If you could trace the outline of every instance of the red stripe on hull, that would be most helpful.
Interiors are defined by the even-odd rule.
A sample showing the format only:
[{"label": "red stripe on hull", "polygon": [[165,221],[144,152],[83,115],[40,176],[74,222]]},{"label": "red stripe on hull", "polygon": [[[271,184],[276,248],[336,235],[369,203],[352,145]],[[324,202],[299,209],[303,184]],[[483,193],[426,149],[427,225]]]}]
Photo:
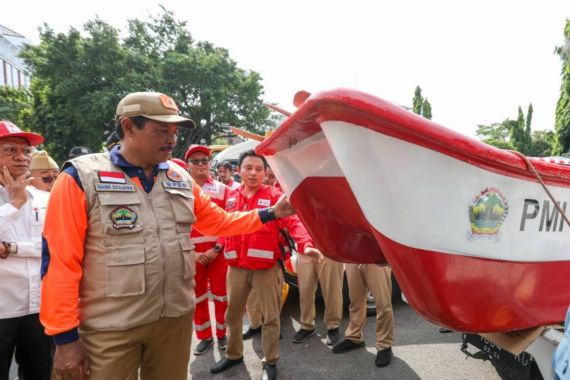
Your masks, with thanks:
[{"label": "red stripe on hull", "polygon": [[344,177],[309,177],[299,184],[291,196],[291,202],[297,210],[301,219],[321,251],[328,257],[334,260],[342,262],[367,263],[385,263],[386,261],[382,253],[367,221]]},{"label": "red stripe on hull", "polygon": [[570,287],[568,283],[568,275],[570,271],[570,262],[511,262],[440,253],[408,247],[395,242],[375,230],[373,231],[409,303],[417,312],[430,321],[457,331],[478,333],[516,330],[562,322],[570,301]]}]

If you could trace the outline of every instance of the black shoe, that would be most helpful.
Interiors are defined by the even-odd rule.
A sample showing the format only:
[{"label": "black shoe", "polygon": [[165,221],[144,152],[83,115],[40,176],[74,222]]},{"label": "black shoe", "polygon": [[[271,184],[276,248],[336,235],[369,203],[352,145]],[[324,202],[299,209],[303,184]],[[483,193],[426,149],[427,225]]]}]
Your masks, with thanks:
[{"label": "black shoe", "polygon": [[311,336],[315,334],[315,329],[309,330],[303,329],[301,328],[295,335],[293,339],[293,343],[300,343],[305,341]]},{"label": "black shoe", "polygon": [[213,365],[210,369],[210,372],[213,374],[219,373],[224,371],[238,364],[243,363],[243,357],[241,357],[241,358],[233,360],[232,359],[224,358],[219,361]]},{"label": "black shoe", "polygon": [[262,373],[261,380],[272,380],[276,379],[276,372],[277,372],[275,364],[268,364],[264,366]]},{"label": "black shoe", "polygon": [[445,328],[441,327],[440,329],[439,327],[439,333],[449,333],[453,332],[452,330]]},{"label": "black shoe", "polygon": [[386,348],[386,349],[378,351],[377,354],[375,361],[375,365],[379,367],[384,367],[390,364],[390,363],[392,359],[392,352],[391,347]]},{"label": "black shoe", "polygon": [[326,344],[330,346],[332,346],[337,343],[337,342],[339,338],[339,328],[332,328],[334,329],[329,329],[327,332],[327,337]]},{"label": "black shoe", "polygon": [[194,351],[194,355],[201,355],[208,351],[211,345],[212,347],[213,343],[213,338],[208,338],[210,339],[201,340],[196,347]]},{"label": "black shoe", "polygon": [[344,353],[354,349],[359,348],[365,347],[365,342],[356,343],[350,340],[346,339],[345,340],[338,344],[333,347],[332,350],[333,353]]},{"label": "black shoe", "polygon": [[225,350],[227,346],[227,338],[224,336],[223,338],[219,338],[217,339],[218,347],[221,350]]},{"label": "black shoe", "polygon": [[261,333],[261,326],[257,328],[252,328],[249,324],[247,328],[243,330],[242,337],[243,340],[251,339],[254,335],[257,335]]}]

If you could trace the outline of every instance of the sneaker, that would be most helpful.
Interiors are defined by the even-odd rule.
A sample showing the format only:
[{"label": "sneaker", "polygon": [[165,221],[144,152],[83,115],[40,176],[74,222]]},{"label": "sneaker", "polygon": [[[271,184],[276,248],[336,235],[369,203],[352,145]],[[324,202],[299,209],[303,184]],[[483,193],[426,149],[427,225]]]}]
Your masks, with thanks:
[{"label": "sneaker", "polygon": [[219,349],[221,350],[225,350],[227,346],[227,339],[225,335],[224,337],[220,338],[217,339],[217,344]]},{"label": "sneaker", "polygon": [[293,339],[293,343],[300,343],[306,341],[310,336],[315,335],[315,329],[309,330],[303,329],[301,328],[295,335]]},{"label": "sneaker", "polygon": [[339,328],[332,328],[334,329],[329,329],[327,332],[327,336],[326,343],[327,345],[332,346],[336,344],[339,338]]},{"label": "sneaker", "polygon": [[250,339],[255,335],[257,335],[261,333],[261,331],[262,327],[254,328],[250,325],[248,325],[246,329],[243,330],[242,335],[242,339],[245,340]]},{"label": "sneaker", "polygon": [[208,338],[210,339],[205,339],[200,341],[196,347],[193,353],[196,355],[201,355],[208,351],[208,350],[213,344],[213,338]]},{"label": "sneaker", "polygon": [[392,359],[392,352],[391,347],[386,348],[386,349],[378,351],[377,354],[375,361],[375,365],[379,367],[384,367],[390,364],[390,363]]},{"label": "sneaker", "polygon": [[338,344],[333,347],[332,350],[333,353],[344,353],[354,349],[359,348],[365,347],[365,343],[364,341],[359,343],[357,343],[347,339],[345,339],[345,340]]}]

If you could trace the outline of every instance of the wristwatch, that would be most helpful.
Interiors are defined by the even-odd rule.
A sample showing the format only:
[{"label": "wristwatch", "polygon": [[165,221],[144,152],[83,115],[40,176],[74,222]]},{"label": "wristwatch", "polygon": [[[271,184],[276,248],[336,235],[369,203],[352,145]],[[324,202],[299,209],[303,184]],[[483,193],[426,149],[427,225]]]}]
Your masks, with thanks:
[{"label": "wristwatch", "polygon": [[217,244],[216,244],[213,249],[214,251],[214,252],[218,253],[222,251],[223,250],[223,246],[221,246]]},{"label": "wristwatch", "polygon": [[0,258],[4,259],[8,257],[10,255],[16,255],[18,252],[18,247],[16,243],[2,242],[2,245],[5,247],[4,252],[1,256],[0,254]]}]

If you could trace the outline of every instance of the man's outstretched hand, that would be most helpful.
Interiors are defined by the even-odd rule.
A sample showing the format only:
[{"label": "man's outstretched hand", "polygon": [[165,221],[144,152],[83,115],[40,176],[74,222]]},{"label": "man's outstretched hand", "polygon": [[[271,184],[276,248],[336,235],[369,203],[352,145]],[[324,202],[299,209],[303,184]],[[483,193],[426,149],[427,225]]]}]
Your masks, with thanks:
[{"label": "man's outstretched hand", "polygon": [[277,202],[276,202],[272,208],[276,218],[282,218],[290,216],[296,213],[296,212],[293,207],[289,200],[288,196],[284,195],[283,194]]}]

